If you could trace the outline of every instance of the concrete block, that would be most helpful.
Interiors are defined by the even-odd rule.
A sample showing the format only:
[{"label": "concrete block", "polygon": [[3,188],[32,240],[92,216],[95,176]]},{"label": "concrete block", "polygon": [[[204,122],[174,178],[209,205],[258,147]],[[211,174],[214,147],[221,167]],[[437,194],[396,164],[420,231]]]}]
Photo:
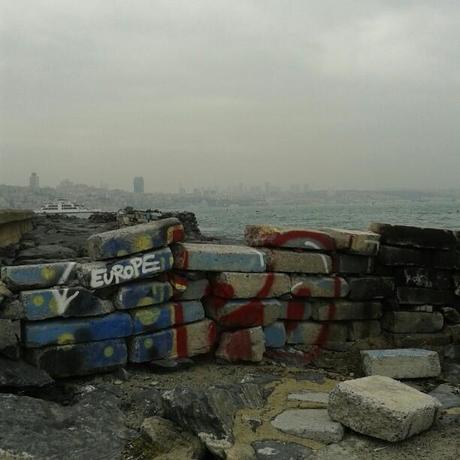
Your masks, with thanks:
[{"label": "concrete block", "polygon": [[278,321],[274,323],[263,328],[265,339],[265,346],[268,348],[280,348],[285,346],[286,342],[286,331],[285,327],[284,322]]},{"label": "concrete block", "polygon": [[291,277],[292,283],[291,292],[293,296],[300,297],[338,298],[347,296],[349,292],[349,286],[345,279],[337,276],[331,277],[304,276],[295,275]]},{"label": "concrete block", "polygon": [[346,254],[334,254],[334,260],[333,271],[339,274],[362,275],[371,274],[374,269],[374,258],[372,257],[356,255]]},{"label": "concrete block", "polygon": [[184,240],[184,228],[178,219],[174,218],[168,218],[143,224],[126,227],[93,235],[88,240],[88,252],[90,257],[94,260],[102,260],[128,256],[134,254],[164,247],[175,242]]},{"label": "concrete block", "polygon": [[278,319],[281,307],[280,302],[276,299],[227,300],[216,297],[210,297],[203,300],[205,307],[207,316],[215,320],[219,325],[230,328],[242,328],[268,325],[274,322]]},{"label": "concrete block", "polygon": [[377,258],[378,262],[386,266],[431,266],[431,255],[425,251],[418,249],[385,245],[381,245]]},{"label": "concrete block", "polygon": [[387,341],[397,348],[432,348],[443,347],[451,343],[452,339],[448,332],[429,333],[412,333],[408,334],[400,333],[389,333],[385,332],[384,335]]},{"label": "concrete block", "polygon": [[390,277],[376,276],[367,276],[363,277],[353,277],[347,278],[350,292],[349,295],[350,300],[363,300],[380,299],[392,297],[394,295],[395,285],[394,279]]},{"label": "concrete block", "polygon": [[346,342],[348,337],[348,329],[346,324],[326,322],[298,321],[286,321],[285,326],[286,324],[287,344],[299,344],[325,346],[329,343]]},{"label": "concrete block", "polygon": [[114,313],[100,317],[90,317],[83,319],[55,319],[39,321],[33,321],[23,322],[23,334],[22,341],[24,346],[28,348],[42,347],[50,345],[63,345],[96,341],[117,338],[126,337],[132,334],[132,321],[129,314],[120,312]]},{"label": "concrete block", "polygon": [[373,337],[377,337],[381,335],[382,331],[380,321],[376,320],[372,320],[370,321],[351,321],[349,324],[349,335],[348,337],[350,341],[356,341]]},{"label": "concrete block", "polygon": [[368,301],[360,302],[353,302],[345,300],[339,300],[341,301],[327,302],[312,302],[312,319],[318,321],[330,321],[359,320],[368,320],[377,319],[382,316],[382,304],[379,302],[372,302]]},{"label": "concrete block", "polygon": [[112,370],[118,367],[126,365],[127,359],[127,350],[124,338],[69,345],[53,346],[43,348],[27,350],[25,356],[26,360],[35,366],[44,370],[53,377],[66,377],[99,373]]},{"label": "concrete block", "polygon": [[317,441],[329,444],[341,441],[344,435],[344,431],[341,424],[334,421],[330,418],[327,409],[288,409],[277,416],[271,423],[276,428],[281,431],[298,437],[311,439]]},{"label": "concrete block", "polygon": [[142,308],[130,311],[133,321],[133,334],[137,334],[169,328],[173,326],[201,320],[204,318],[204,309],[200,301],[190,301],[186,302],[170,302],[161,305]]},{"label": "concrete block", "polygon": [[247,225],[245,231],[245,239],[248,245],[259,247],[291,248],[311,250],[328,251],[335,251],[335,246],[334,239],[326,233],[321,231],[309,229],[283,228],[267,225]]},{"label": "concrete block", "polygon": [[148,280],[150,281],[145,281],[127,284],[120,287],[114,297],[114,303],[117,309],[123,310],[147,306],[164,303],[173,297],[173,287],[169,282]]},{"label": "concrete block", "polygon": [[266,271],[266,261],[264,253],[256,249],[243,246],[233,245],[205,244],[199,243],[179,243],[172,246],[174,257],[174,265],[176,269],[183,270],[214,271],[223,272],[227,271],[234,272],[262,272]]},{"label": "concrete block", "polygon": [[454,294],[450,291],[444,291],[432,289],[409,287],[398,287],[396,290],[396,296],[397,300],[400,305],[422,305],[426,304],[435,305],[447,305],[454,302]]},{"label": "concrete block", "polygon": [[393,349],[391,350],[367,350],[361,351],[362,362],[365,375],[379,375],[399,379],[427,378],[440,376],[441,368],[438,353],[434,351],[421,349]]},{"label": "concrete block", "polygon": [[204,297],[210,294],[211,290],[209,280],[206,278],[204,273],[196,272],[185,272],[175,273],[171,272],[168,277],[169,281],[174,289],[173,300],[200,300]]},{"label": "concrete block", "polygon": [[76,268],[77,264],[74,262],[59,262],[55,263],[29,265],[7,266],[1,268],[1,277],[3,282],[11,289],[16,291],[21,290],[44,288],[67,284],[75,279],[76,273]]},{"label": "concrete block", "polygon": [[435,421],[440,405],[438,401],[433,398],[395,380],[382,376],[371,376],[339,383],[330,394],[328,410],[331,418],[359,433],[392,442],[401,441],[430,428]]},{"label": "concrete block", "polygon": [[418,248],[440,249],[453,250],[456,246],[456,239],[454,233],[449,230],[433,228],[425,228],[401,225],[393,225],[381,223],[372,223],[369,228],[372,231],[381,235],[381,240],[383,244],[399,246],[406,246]]},{"label": "concrete block", "polygon": [[215,342],[217,333],[215,324],[212,320],[205,319],[205,320],[153,333],[136,336],[128,339],[128,351],[129,361],[136,363],[146,362],[159,359],[173,359],[187,357],[191,357],[200,354],[208,353],[212,349]]},{"label": "concrete block", "polygon": [[117,285],[124,283],[154,276],[156,274],[170,270],[173,265],[173,257],[170,248],[165,248],[154,251],[145,253],[138,256],[131,257],[108,262],[96,262],[79,265],[78,276],[82,284],[86,287],[96,289]]},{"label": "concrete block", "polygon": [[448,271],[437,270],[426,267],[405,267],[394,270],[394,274],[397,285],[418,288],[437,289],[444,290],[451,290],[453,285],[452,274]]},{"label": "concrete block", "polygon": [[216,352],[216,357],[231,362],[245,361],[254,362],[258,362],[262,361],[265,350],[265,340],[264,333],[261,327],[253,327],[255,328],[244,329],[233,332],[226,332],[222,333],[217,351]]},{"label": "concrete block", "polygon": [[457,268],[458,258],[456,252],[452,251],[434,251],[431,257],[431,265],[436,269],[452,270]]},{"label": "concrete block", "polygon": [[5,319],[0,319],[0,352],[5,351],[9,352],[9,350],[11,351],[17,347],[19,342],[21,339],[21,325],[20,321],[16,321]]},{"label": "concrete block", "polygon": [[332,260],[330,256],[325,254],[302,252],[298,252],[286,250],[264,250],[267,257],[267,266],[269,270],[274,272],[295,273],[318,274],[329,274],[332,270]]},{"label": "concrete block", "polygon": [[456,273],[453,275],[454,289],[454,293],[455,295],[460,297],[460,273]]},{"label": "concrete block", "polygon": [[211,286],[213,295],[228,299],[263,298],[279,297],[290,292],[290,279],[288,275],[280,273],[249,273],[226,272],[215,275],[211,279]]},{"label": "concrete block", "polygon": [[329,234],[334,240],[338,251],[348,252],[351,253],[371,256],[377,254],[379,249],[380,235],[372,232],[365,231],[330,228],[323,228],[322,230]]},{"label": "concrete block", "polygon": [[297,299],[291,300],[280,300],[280,310],[279,319],[282,319],[300,321],[310,319],[311,315],[311,302],[306,301]]},{"label": "concrete block", "polygon": [[96,316],[111,313],[114,309],[112,302],[98,298],[89,290],[82,288],[63,288],[65,287],[27,291],[22,291],[19,297],[24,309],[25,318],[29,320],[38,320],[61,317],[75,317]]},{"label": "concrete block", "polygon": [[400,334],[417,333],[430,333],[439,331],[443,328],[444,322],[443,314],[436,312],[430,313],[424,312],[391,311],[384,314],[382,321],[382,328],[391,332]]}]

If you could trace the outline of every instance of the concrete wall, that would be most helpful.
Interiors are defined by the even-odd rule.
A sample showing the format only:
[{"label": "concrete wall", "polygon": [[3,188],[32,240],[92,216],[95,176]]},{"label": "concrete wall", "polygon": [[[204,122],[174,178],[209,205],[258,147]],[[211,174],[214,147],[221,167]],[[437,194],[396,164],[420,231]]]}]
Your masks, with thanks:
[{"label": "concrete wall", "polygon": [[23,234],[31,230],[32,228],[32,222],[34,215],[33,211],[21,210],[0,209],[0,248],[19,242]]}]

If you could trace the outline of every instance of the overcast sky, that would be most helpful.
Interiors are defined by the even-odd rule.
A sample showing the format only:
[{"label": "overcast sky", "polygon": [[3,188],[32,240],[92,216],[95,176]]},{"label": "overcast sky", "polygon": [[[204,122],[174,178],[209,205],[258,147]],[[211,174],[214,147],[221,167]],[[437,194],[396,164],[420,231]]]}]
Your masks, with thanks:
[{"label": "overcast sky", "polygon": [[307,183],[316,188],[460,188],[460,0],[129,0],[0,0],[0,183],[24,185],[31,171],[39,173],[42,185],[55,185],[62,179],[129,189],[134,175],[144,175],[147,191],[174,191],[181,187],[240,183]]}]

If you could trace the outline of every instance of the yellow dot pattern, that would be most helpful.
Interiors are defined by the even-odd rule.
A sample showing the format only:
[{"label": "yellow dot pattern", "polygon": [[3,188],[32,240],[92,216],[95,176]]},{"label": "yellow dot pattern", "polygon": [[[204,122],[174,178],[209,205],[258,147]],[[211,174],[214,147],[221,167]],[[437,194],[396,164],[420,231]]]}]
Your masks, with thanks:
[{"label": "yellow dot pattern", "polygon": [[58,343],[59,345],[63,345],[73,343],[75,342],[75,338],[73,334],[69,333],[62,333],[58,338]]},{"label": "yellow dot pattern", "polygon": [[140,307],[151,305],[153,304],[153,298],[148,296],[142,298],[138,301],[137,306]]},{"label": "yellow dot pattern", "polygon": [[135,320],[137,320],[144,326],[153,324],[157,320],[160,315],[160,309],[158,308],[150,308],[148,309],[138,310],[135,314]]},{"label": "yellow dot pattern", "polygon": [[34,305],[34,306],[39,307],[43,305],[45,301],[44,298],[41,294],[38,294],[33,297],[32,301]]},{"label": "yellow dot pattern", "polygon": [[144,339],[143,344],[145,349],[151,349],[153,346],[153,339],[149,338],[145,338],[147,339]]},{"label": "yellow dot pattern", "polygon": [[47,281],[51,281],[55,279],[56,277],[56,271],[52,267],[46,266],[41,270],[41,275],[43,279]]},{"label": "yellow dot pattern", "polygon": [[112,346],[108,346],[104,348],[104,352],[103,352],[105,357],[108,358],[112,357],[114,353],[114,350]]},{"label": "yellow dot pattern", "polygon": [[140,235],[136,237],[133,243],[133,246],[135,250],[141,252],[152,248],[152,243],[151,238],[147,235],[143,234],[145,235]]}]

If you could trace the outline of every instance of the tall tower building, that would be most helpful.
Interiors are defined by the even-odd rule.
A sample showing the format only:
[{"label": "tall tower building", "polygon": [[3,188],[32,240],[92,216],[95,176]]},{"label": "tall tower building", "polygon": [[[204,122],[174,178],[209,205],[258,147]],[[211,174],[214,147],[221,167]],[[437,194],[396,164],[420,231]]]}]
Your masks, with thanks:
[{"label": "tall tower building", "polygon": [[133,189],[134,193],[144,193],[144,178],[141,176],[137,177],[136,176],[133,180]]},{"label": "tall tower building", "polygon": [[29,179],[29,187],[32,189],[38,189],[39,187],[39,177],[36,172],[32,172]]}]

